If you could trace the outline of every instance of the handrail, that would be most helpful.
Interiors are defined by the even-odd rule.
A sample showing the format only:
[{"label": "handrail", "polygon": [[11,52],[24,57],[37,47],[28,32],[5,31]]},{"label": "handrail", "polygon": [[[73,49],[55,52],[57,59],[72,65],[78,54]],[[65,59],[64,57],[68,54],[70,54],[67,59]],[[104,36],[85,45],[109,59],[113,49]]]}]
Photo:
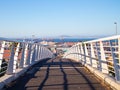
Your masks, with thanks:
[{"label": "handrail", "polygon": [[53,58],[54,56],[54,55],[48,48],[43,46],[43,45],[36,43],[25,42],[14,40],[10,40],[6,38],[2,38],[0,41],[0,90],[7,84],[11,82],[19,77],[24,73],[33,65],[41,61],[42,60],[49,58]]},{"label": "handrail", "polygon": [[23,42],[21,41],[15,40],[7,38],[4,38],[0,37],[0,41],[4,41],[13,42]]},{"label": "handrail", "polygon": [[95,68],[100,71],[102,72],[100,73],[104,73],[110,76],[111,78],[111,74],[117,82],[120,82],[120,35],[114,35],[116,36],[112,36],[98,39],[82,42],[80,42],[74,45],[65,53],[63,58],[70,58],[80,62],[85,65],[85,64],[90,65],[90,66]]},{"label": "handrail", "polygon": [[14,40],[10,40],[6,38],[2,38],[2,40],[0,40],[0,76],[4,76],[5,74],[12,75],[14,73],[16,73],[17,69],[25,69],[23,68],[28,67],[41,60],[47,58],[52,58],[54,56],[52,52],[47,48],[37,43],[22,42]]},{"label": "handrail", "polygon": [[114,36],[113,36],[102,38],[97,39],[88,41],[83,42],[85,43],[88,43],[100,41],[110,40],[117,39],[120,37],[120,35],[116,35]]}]

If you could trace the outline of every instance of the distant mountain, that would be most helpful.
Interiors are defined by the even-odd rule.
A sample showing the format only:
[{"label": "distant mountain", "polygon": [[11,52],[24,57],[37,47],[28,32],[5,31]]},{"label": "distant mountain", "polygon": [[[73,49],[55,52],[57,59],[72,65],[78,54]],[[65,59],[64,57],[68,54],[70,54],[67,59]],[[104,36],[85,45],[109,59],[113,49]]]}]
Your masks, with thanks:
[{"label": "distant mountain", "polygon": [[62,35],[58,37],[61,38],[100,38],[109,36],[111,35],[98,35],[100,36],[96,35],[87,35],[89,36],[85,35],[75,35],[71,36],[67,35]]},{"label": "distant mountain", "polygon": [[73,36],[65,35],[62,35],[60,36],[57,37],[71,37]]},{"label": "distant mountain", "polygon": [[8,38],[6,38],[0,37],[0,40],[8,40]]},{"label": "distant mountain", "polygon": [[3,40],[8,41],[14,41],[12,42],[18,41],[14,38],[8,38],[0,37],[0,40],[3,41]]}]

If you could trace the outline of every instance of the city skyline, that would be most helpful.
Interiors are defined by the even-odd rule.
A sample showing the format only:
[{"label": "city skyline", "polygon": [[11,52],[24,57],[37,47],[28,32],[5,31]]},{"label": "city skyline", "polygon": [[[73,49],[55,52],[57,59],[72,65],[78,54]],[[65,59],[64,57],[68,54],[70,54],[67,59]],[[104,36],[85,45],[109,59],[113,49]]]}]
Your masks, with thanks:
[{"label": "city skyline", "polygon": [[120,1],[118,0],[18,0],[4,0],[0,1],[0,37],[32,37],[32,35],[35,35],[35,37],[49,37],[64,36],[62,35],[69,36],[104,36],[115,35],[116,33],[116,25],[117,27],[117,34],[120,34],[119,25],[120,27],[120,9],[119,11],[120,5]]}]

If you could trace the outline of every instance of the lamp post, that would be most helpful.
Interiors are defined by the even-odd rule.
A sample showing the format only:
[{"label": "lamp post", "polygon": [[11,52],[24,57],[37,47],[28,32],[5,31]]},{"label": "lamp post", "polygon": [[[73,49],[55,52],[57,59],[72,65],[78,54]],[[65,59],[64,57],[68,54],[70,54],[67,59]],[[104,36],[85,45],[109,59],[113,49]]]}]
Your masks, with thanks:
[{"label": "lamp post", "polygon": [[116,36],[117,34],[117,22],[114,22],[114,23],[116,26]]},{"label": "lamp post", "polygon": [[[117,36],[117,22],[114,22],[115,26],[116,25],[115,29],[116,27],[116,34]],[[117,38],[115,41],[115,45],[117,46],[118,45]],[[116,47],[115,50],[116,51],[117,51]]]},{"label": "lamp post", "polygon": [[34,43],[34,39],[35,35],[32,35],[32,39],[31,42]]}]

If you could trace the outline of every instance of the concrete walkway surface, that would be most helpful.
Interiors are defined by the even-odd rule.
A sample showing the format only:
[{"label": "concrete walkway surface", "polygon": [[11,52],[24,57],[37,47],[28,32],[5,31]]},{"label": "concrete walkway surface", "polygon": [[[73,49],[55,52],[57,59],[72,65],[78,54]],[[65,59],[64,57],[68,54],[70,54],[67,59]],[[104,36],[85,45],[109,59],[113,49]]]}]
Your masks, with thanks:
[{"label": "concrete walkway surface", "polygon": [[64,59],[56,58],[55,59],[45,60],[35,65],[22,76],[17,80],[10,85],[7,86],[6,90],[112,90],[106,85],[101,83],[102,81],[98,79],[90,72],[83,66],[79,63],[68,59]]}]

